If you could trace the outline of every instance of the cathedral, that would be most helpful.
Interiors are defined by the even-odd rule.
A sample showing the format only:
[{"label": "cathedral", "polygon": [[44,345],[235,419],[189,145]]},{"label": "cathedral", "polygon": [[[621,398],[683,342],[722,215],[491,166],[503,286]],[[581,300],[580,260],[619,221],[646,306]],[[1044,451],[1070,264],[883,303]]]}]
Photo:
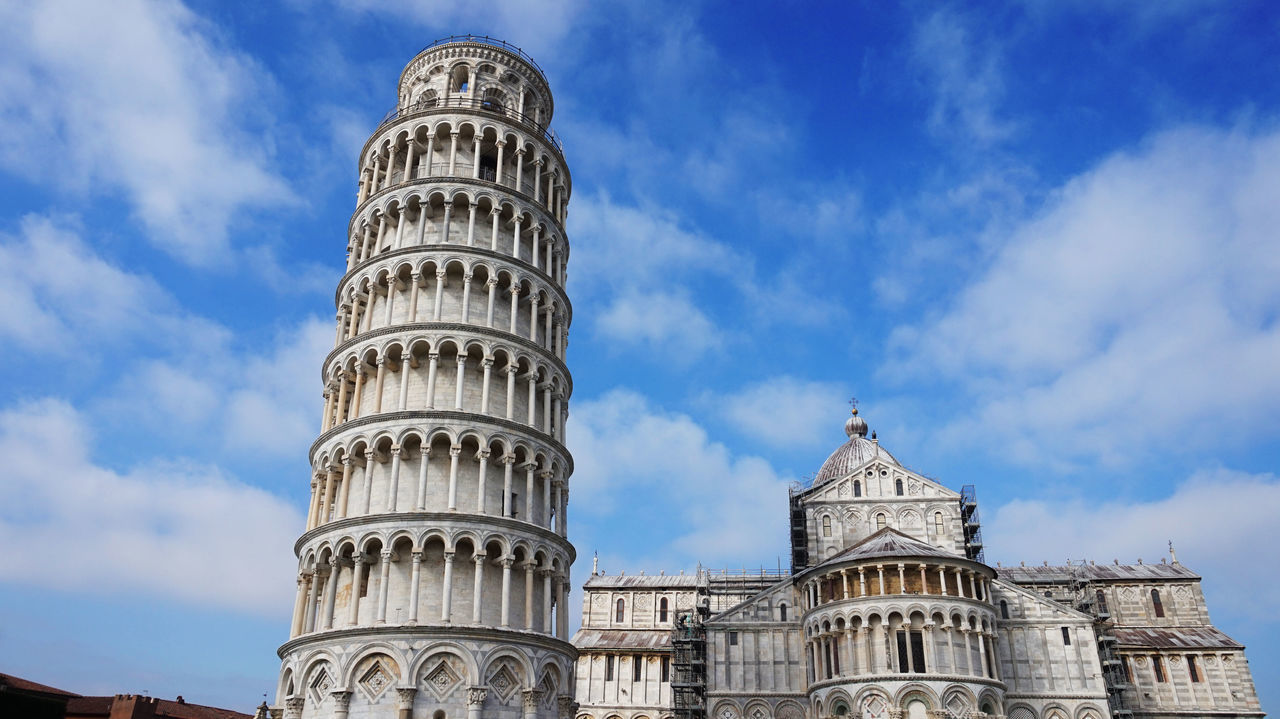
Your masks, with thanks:
[{"label": "cathedral", "polygon": [[1180,564],[991,567],[984,562],[975,492],[954,490],[904,467],[855,413],[844,426],[848,438],[778,512],[791,527],[790,571],[649,576],[592,574],[585,583],[581,629],[571,639],[568,603],[575,550],[568,537],[568,497],[574,461],[564,441],[573,381],[565,358],[573,309],[565,289],[570,245],[564,226],[573,185],[561,142],[550,128],[554,105],[547,77],[521,49],[489,37],[455,36],[427,45],[399,76],[396,102],[360,150],[355,210],[347,228],[347,265],[335,294],[335,341],[321,368],[324,404],[320,433],[310,448],[310,505],[296,551],[297,592],[271,716],[286,719],[815,719],[831,717],[994,717],[1059,719],[1262,716],[1242,647],[1210,624],[1197,575]]},{"label": "cathedral", "polygon": [[758,719],[1007,717],[1011,719],[1072,719],[1263,716],[1241,645],[1211,625],[1198,576],[1175,559],[1157,564],[990,567],[984,561],[975,490],[967,485],[958,492],[905,467],[880,443],[856,409],[844,427],[849,438],[823,464],[810,484],[792,488],[787,512],[791,529],[791,571],[738,572],[698,570],[694,575],[606,575],[594,571],[585,583],[581,630],[575,635],[578,719]]}]

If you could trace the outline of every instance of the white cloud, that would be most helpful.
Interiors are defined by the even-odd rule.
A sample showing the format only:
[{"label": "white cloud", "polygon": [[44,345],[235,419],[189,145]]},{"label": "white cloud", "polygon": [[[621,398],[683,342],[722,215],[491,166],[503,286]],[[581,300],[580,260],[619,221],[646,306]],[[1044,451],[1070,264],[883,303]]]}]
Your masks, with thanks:
[{"label": "white cloud", "polygon": [[241,209],[290,202],[293,196],[272,165],[262,138],[245,129],[245,118],[255,116],[268,95],[264,85],[265,71],[246,56],[224,46],[216,30],[177,1],[143,2],[134,0],[109,3],[44,2],[7,4],[0,12],[0,43],[7,49],[0,57],[0,163],[15,174],[77,192],[105,189],[124,193],[156,246],[185,261],[203,266],[229,262],[227,231]]},{"label": "white cloud", "polygon": [[844,388],[837,383],[805,380],[782,374],[751,384],[733,392],[709,395],[702,401],[712,406],[729,423],[746,435],[767,445],[791,449],[834,446],[846,397]]},{"label": "white cloud", "polygon": [[6,480],[0,484],[0,543],[25,550],[4,552],[0,559],[0,573],[9,580],[87,593],[164,595],[192,603],[276,615],[291,606],[293,563],[287,552],[263,550],[290,546],[304,518],[299,510],[278,497],[225,477],[207,464],[181,461],[157,462],[119,472],[102,467],[91,458],[93,440],[86,419],[64,402],[46,399],[0,410],[0,451],[6,458]]},{"label": "white cloud", "polygon": [[[1088,558],[1101,563],[1134,563],[1140,557],[1150,564],[1165,556],[1167,540],[1174,541],[1179,560],[1190,569],[1212,580],[1204,586],[1212,596],[1211,607],[1244,613],[1259,621],[1274,621],[1274,597],[1280,590],[1280,578],[1263,557],[1273,554],[1280,537],[1273,513],[1280,504],[1280,481],[1273,475],[1218,470],[1197,472],[1164,498],[1145,501],[1071,501],[1013,500],[986,517],[984,532],[989,562],[1047,560],[1054,565]],[[1248,592],[1229,591],[1233,587],[1250,587]]]},{"label": "white cloud", "polygon": [[0,335],[21,349],[56,356],[82,351],[85,341],[101,347],[137,342],[187,350],[219,345],[228,335],[218,324],[175,310],[173,298],[151,278],[121,269],[99,255],[80,236],[81,229],[71,220],[32,216],[23,217],[15,234],[0,234],[0,302],[7,308],[0,316]]},{"label": "white cloud", "polygon": [[[576,459],[572,488],[574,506],[590,507],[593,521],[608,523],[610,517],[622,504],[629,518],[649,516],[667,531],[634,548],[670,566],[688,566],[695,562],[750,563],[784,550],[786,539],[785,512],[787,482],[761,457],[734,454],[724,445],[711,439],[704,428],[688,416],[654,407],[644,397],[627,390],[613,390],[600,398],[576,404],[569,430],[569,445]],[[637,559],[634,554],[628,557],[628,566]]]},{"label": "white cloud", "polygon": [[934,134],[944,137],[961,137],[967,142],[985,146],[1003,140],[1013,132],[1014,125],[998,116],[997,108],[1003,96],[1000,55],[992,43],[975,37],[966,24],[966,19],[950,9],[935,11],[918,23],[911,38],[910,59],[931,92],[933,103],[928,121],[929,128]]},{"label": "white cloud", "polygon": [[602,337],[625,346],[643,345],[652,350],[666,350],[659,356],[680,365],[691,363],[708,351],[720,348],[723,342],[722,332],[688,297],[668,292],[629,292],[612,298],[609,305],[597,316],[597,330]]},{"label": "white cloud", "polygon": [[[950,428],[953,436],[970,435],[975,424],[1006,441],[990,443],[1008,449],[1021,461],[1096,459],[1123,465],[1154,449],[1178,449],[1203,443],[1232,444],[1271,434],[1280,422],[1280,325],[1279,255],[1274,239],[1280,216],[1280,133],[1225,132],[1191,128],[1162,133],[1136,152],[1113,156],[1055,192],[1039,216],[1014,228],[992,260],[938,316],[895,330],[885,374],[899,378],[942,377],[956,382],[976,399],[975,415]],[[1212,431],[1199,426],[1211,417]]]},{"label": "white cloud", "polygon": [[815,323],[839,312],[831,301],[815,295],[794,277],[778,272],[764,277],[757,271],[753,257],[703,233],[686,228],[675,214],[664,210],[616,203],[606,194],[575,199],[569,229],[574,241],[571,287],[576,302],[607,306],[598,317],[596,329],[607,339],[626,344],[639,344],[695,356],[724,346],[740,334],[744,336],[764,325]]}]

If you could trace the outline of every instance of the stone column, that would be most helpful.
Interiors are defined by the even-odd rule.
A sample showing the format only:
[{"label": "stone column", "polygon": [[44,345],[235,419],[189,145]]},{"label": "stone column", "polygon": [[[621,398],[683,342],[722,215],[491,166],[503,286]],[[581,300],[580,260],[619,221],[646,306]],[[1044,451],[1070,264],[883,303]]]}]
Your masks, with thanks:
[{"label": "stone column", "polygon": [[439,352],[432,351],[428,355],[428,373],[426,395],[426,409],[435,409],[435,400],[436,378],[438,368]]},{"label": "stone column", "polygon": [[407,220],[407,208],[400,204],[397,208],[396,227],[395,240],[394,238],[393,249],[397,250],[403,247],[404,235],[404,226]]},{"label": "stone column", "polygon": [[482,620],[483,592],[483,580],[484,568],[487,555],[481,552],[474,555],[474,562],[475,566],[473,587],[472,608],[472,622],[476,624],[480,624]]},{"label": "stone column", "polygon": [[345,690],[339,690],[331,692],[334,707],[333,712],[334,719],[347,719],[349,708],[349,702],[352,692]]},{"label": "stone column", "polygon": [[391,474],[386,505],[386,512],[395,512],[397,507],[399,477],[401,465],[401,447],[398,445],[393,445],[390,449],[391,457]]},{"label": "stone column", "polygon": [[303,630],[306,634],[315,631],[317,620],[320,586],[320,576],[315,569],[308,576],[309,591],[304,618]]},{"label": "stone column", "polygon": [[404,173],[403,182],[408,182],[412,179],[412,175],[415,169],[414,157],[416,145],[416,139],[411,137],[406,140],[406,165]]},{"label": "stone column", "polygon": [[899,594],[907,595],[907,591],[905,581],[905,564],[899,562],[897,565],[899,580]]},{"label": "stone column", "polygon": [[508,628],[510,625],[510,600],[511,568],[514,563],[514,559],[510,557],[504,557],[501,561],[501,565],[503,569],[502,579],[501,600],[501,614],[500,623],[503,628]]},{"label": "stone column", "polygon": [[348,412],[348,419],[352,420],[360,418],[360,408],[362,397],[362,391],[366,373],[364,362],[358,359],[355,369],[356,378],[351,399],[351,405]]},{"label": "stone column", "polygon": [[396,144],[394,140],[389,144],[388,151],[388,163],[385,178],[384,186],[389,187],[394,183],[394,172],[396,161]]},{"label": "stone column", "polygon": [[939,566],[938,571],[941,587],[941,596],[948,596],[947,582],[946,579],[945,567]]},{"label": "stone column", "polygon": [[516,260],[520,260],[521,232],[522,217],[518,214],[513,217],[513,235],[511,255]]},{"label": "stone column", "polygon": [[372,447],[366,447],[364,455],[365,464],[364,467],[364,477],[363,508],[364,514],[372,514],[371,498],[373,465],[376,460],[375,452]]},{"label": "stone column", "polygon": [[305,702],[305,698],[296,696],[285,699],[285,708],[284,719],[301,719],[303,709]]},{"label": "stone column", "polygon": [[859,580],[859,597],[867,595],[865,572],[865,568],[858,568]]},{"label": "stone column", "polygon": [[503,492],[502,503],[502,516],[507,517],[511,517],[513,508],[511,502],[511,495],[513,475],[513,465],[515,461],[515,457],[511,455],[504,455],[501,460],[504,466]]},{"label": "stone column", "polygon": [[532,369],[527,375],[527,385],[528,389],[527,406],[527,419],[526,424],[530,427],[536,428],[536,399],[537,377]]},{"label": "stone column", "polygon": [[886,592],[884,577],[884,569],[883,565],[876,565],[878,573],[879,581],[879,593],[882,597]]},{"label": "stone column", "polygon": [[538,324],[537,319],[538,307],[540,299],[536,292],[531,294],[529,301],[530,309],[529,324],[530,324],[528,337],[530,341],[536,343],[537,337]]},{"label": "stone column", "polygon": [[464,323],[470,323],[470,308],[471,286],[473,276],[469,271],[463,275],[463,288],[461,312],[461,321]]},{"label": "stone column", "polygon": [[514,420],[514,396],[516,381],[516,376],[518,373],[518,366],[514,365],[509,365],[506,369],[507,375],[507,390],[506,397],[505,418],[508,420]]},{"label": "stone column", "polygon": [[388,591],[390,564],[393,557],[393,551],[385,547],[380,554],[380,576],[379,593],[377,602],[376,617],[376,623],[385,625],[388,600]]},{"label": "stone column", "polygon": [[535,486],[535,464],[532,462],[526,462],[523,466],[526,472],[525,495],[525,499],[526,503],[525,508],[526,513],[525,522],[534,523],[533,508],[537,505],[534,498]]},{"label": "stone column", "polygon": [[467,719],[481,719],[481,712],[486,698],[487,690],[482,687],[472,687],[468,689],[467,698]]},{"label": "stone column", "polygon": [[532,242],[531,263],[535,268],[540,267],[540,234],[543,228],[542,224],[538,223],[532,225],[530,229],[532,236]]},{"label": "stone column", "polygon": [[381,413],[383,396],[385,383],[386,365],[387,358],[384,354],[376,359],[376,371],[373,414]]},{"label": "stone column", "polygon": [[466,355],[459,353],[456,359],[457,368],[456,372],[454,410],[463,410],[463,399],[465,380]]},{"label": "stone column", "polygon": [[531,560],[524,562],[525,574],[525,603],[524,628],[527,630],[532,630],[533,610],[533,581],[536,564]]},{"label": "stone column", "polygon": [[417,246],[422,246],[426,245],[426,235],[428,212],[431,205],[421,204],[419,206],[418,229]]},{"label": "stone column", "polygon": [[311,578],[309,573],[305,572],[300,572],[297,579],[297,592],[293,617],[290,635],[291,638],[299,636],[302,632],[304,624],[305,610],[305,604],[310,590]]},{"label": "stone column", "polygon": [[444,214],[440,234],[440,244],[447,244],[449,240],[449,236],[451,228],[453,203],[451,201],[447,201],[444,206]]},{"label": "stone column", "polygon": [[416,697],[417,689],[413,687],[397,687],[397,719],[411,719],[413,705]]},{"label": "stone column", "polygon": [[491,236],[490,251],[498,251],[498,242],[500,223],[501,209],[495,206],[491,211]]},{"label": "stone column", "polygon": [[850,593],[848,579],[848,569],[841,569],[840,572],[842,583],[842,599],[846,600],[850,598]]},{"label": "stone column", "polygon": [[480,166],[479,167],[481,142],[481,137],[477,135],[473,140],[473,164],[472,179],[478,179]]},{"label": "stone column", "polygon": [[503,179],[503,169],[505,140],[499,139],[495,143],[497,155],[496,161],[495,182],[501,186]]},{"label": "stone column", "polygon": [[417,318],[418,300],[420,292],[420,286],[422,275],[418,272],[412,272],[410,276],[410,305],[408,321],[411,323],[417,323]]},{"label": "stone column", "polygon": [[448,624],[451,620],[451,604],[453,565],[455,551],[444,551],[443,589],[442,600],[441,621]]},{"label": "stone column", "polygon": [[323,618],[322,627],[325,631],[331,629],[333,625],[333,619],[334,605],[336,600],[337,580],[340,567],[340,560],[336,557],[331,559],[329,564],[330,570],[326,583],[325,598],[323,608]]},{"label": "stone column", "polygon": [[[349,456],[344,456],[342,463],[342,477],[341,481],[342,493],[338,501],[338,505],[335,518],[339,519],[347,517],[347,509],[349,498],[349,488],[351,483],[352,463],[352,458]],[[326,498],[326,504],[332,508],[333,495],[337,487],[331,487]]]},{"label": "stone column", "polygon": [[537,689],[531,689],[522,691],[522,697],[523,719],[536,719],[538,704],[543,692]]},{"label": "stone column", "polygon": [[474,246],[474,239],[475,223],[478,205],[478,203],[473,201],[469,203],[468,212],[468,224],[467,239],[466,243],[469,247]]},{"label": "stone column", "polygon": [[927,586],[927,578],[926,574],[927,568],[925,564],[921,563],[919,566],[921,589],[921,595],[927,595],[929,594]]},{"label": "stone column", "polygon": [[517,280],[513,279],[511,287],[509,289],[511,299],[510,304],[509,332],[516,335],[517,329],[518,305],[519,297],[521,290]]},{"label": "stone column", "polygon": [[352,588],[349,597],[347,624],[352,627],[358,624],[358,612],[361,595],[360,589],[363,582],[363,575],[366,558],[362,552],[358,552],[353,555],[353,577]]},{"label": "stone column", "polygon": [[516,182],[515,189],[519,192],[523,192],[522,186],[523,180],[523,160],[526,153],[525,148],[521,147],[516,150]]},{"label": "stone column", "polygon": [[482,449],[477,453],[477,457],[479,464],[477,486],[477,501],[476,510],[478,514],[485,514],[486,510],[487,468],[490,451],[487,449]]},{"label": "stone column", "polygon": [[553,570],[548,568],[543,571],[543,622],[542,629],[543,633],[549,634],[553,634],[553,618],[552,614],[553,596]]},{"label": "stone column", "polygon": [[448,511],[457,511],[456,500],[457,502],[457,480],[458,460],[461,450],[461,446],[451,446],[449,451],[450,457],[449,482],[448,489]]},{"label": "stone column", "polygon": [[432,133],[427,135],[427,139],[424,148],[423,156],[425,159],[424,177],[432,177],[435,148],[434,143],[435,135]]},{"label": "stone column", "polygon": [[408,393],[410,371],[413,366],[412,356],[409,349],[405,348],[402,354],[399,371],[400,379],[399,396],[397,406],[399,411],[407,411]]},{"label": "stone column", "polygon": [[488,290],[486,313],[486,326],[490,328],[494,327],[495,306],[498,281],[495,277],[490,277],[486,282],[486,286]]},{"label": "stone column", "polygon": [[420,451],[420,460],[419,475],[415,507],[416,511],[424,511],[428,478],[429,461],[431,456],[431,450],[429,446],[423,446]]},{"label": "stone column", "polygon": [[974,667],[972,659],[971,630],[966,627],[960,630],[964,636],[965,660],[966,670],[969,675],[974,676],[979,676]]},{"label": "stone column", "polygon": [[490,391],[492,368],[495,360],[491,357],[484,357],[481,363],[483,373],[482,386],[481,407],[480,412],[483,414],[489,414]]},{"label": "stone column", "polygon": [[411,579],[410,588],[408,624],[413,625],[417,625],[421,570],[421,564],[423,557],[422,551],[413,551],[411,554]]},{"label": "stone column", "polygon": [[436,281],[433,311],[433,321],[439,322],[441,320],[442,310],[443,292],[446,276],[446,272],[443,268],[436,271]]},{"label": "stone column", "polygon": [[459,133],[455,131],[450,133],[451,142],[450,146],[448,168],[448,176],[456,176],[456,169],[457,147]]}]

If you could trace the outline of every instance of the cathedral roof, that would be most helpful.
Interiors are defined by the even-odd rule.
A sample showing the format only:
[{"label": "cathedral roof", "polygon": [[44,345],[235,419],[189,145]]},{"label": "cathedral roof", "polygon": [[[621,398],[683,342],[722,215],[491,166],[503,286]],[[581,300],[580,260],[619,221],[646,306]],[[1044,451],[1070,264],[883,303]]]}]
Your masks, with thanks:
[{"label": "cathedral roof", "polygon": [[1196,626],[1192,627],[1158,628],[1148,627],[1116,627],[1113,631],[1120,646],[1160,649],[1243,649],[1243,646],[1213,626]]},{"label": "cathedral roof", "polygon": [[961,556],[915,539],[892,528],[887,527],[876,532],[860,542],[828,558],[825,563],[833,561],[863,560],[881,558],[924,557],[934,557],[952,560],[963,559]]},{"label": "cathedral roof", "polygon": [[580,629],[571,642],[579,649],[615,649],[631,651],[671,649],[671,629],[653,630],[614,630]]},{"label": "cathedral roof", "polygon": [[1075,579],[1090,581],[1149,580],[1200,580],[1197,574],[1178,563],[1162,564],[1102,564],[1026,566],[1003,566],[999,568],[1000,576],[1008,581],[1020,584],[1046,583],[1051,584],[1067,583]]},{"label": "cathedral roof", "polygon": [[894,465],[902,466],[889,452],[881,447],[876,439],[867,440],[868,425],[858,414],[856,407],[845,424],[845,431],[849,439],[832,453],[822,465],[813,482],[814,486],[846,476],[869,461],[878,458]]},{"label": "cathedral roof", "polygon": [[584,588],[652,588],[695,589],[697,585],[697,575],[618,575],[593,574],[584,584]]}]

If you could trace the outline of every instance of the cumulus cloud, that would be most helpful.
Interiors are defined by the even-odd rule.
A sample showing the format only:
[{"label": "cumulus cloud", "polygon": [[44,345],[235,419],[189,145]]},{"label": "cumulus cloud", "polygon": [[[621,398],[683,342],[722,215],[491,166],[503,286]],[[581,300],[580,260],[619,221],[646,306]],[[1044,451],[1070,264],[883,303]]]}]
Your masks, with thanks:
[{"label": "cumulus cloud", "polygon": [[[1185,128],[1160,134],[1135,151],[1117,154],[1059,188],[1037,216],[1013,228],[991,260],[937,316],[895,330],[885,374],[898,378],[940,377],[957,383],[976,399],[977,424],[1008,441],[999,444],[1023,462],[1096,460],[1122,466],[1154,449],[1175,449],[1204,442],[1231,443],[1274,432],[1280,421],[1280,326],[1276,325],[1280,306],[1280,253],[1276,253],[1275,230],[1280,224],[1280,133]],[[1199,420],[1212,417],[1212,432],[1195,432]],[[970,430],[973,418],[951,428],[955,437]]]},{"label": "cumulus cloud", "polygon": [[806,380],[786,375],[780,375],[750,384],[735,391],[708,395],[702,399],[704,403],[710,405],[731,425],[748,437],[774,447],[794,449],[799,448],[830,447],[839,435],[834,433],[839,426],[846,398],[845,389],[838,383]]},{"label": "cumulus cloud", "polygon": [[668,532],[648,535],[646,542],[626,558],[626,566],[644,566],[643,561],[656,561],[668,566],[688,566],[697,561],[732,564],[757,562],[784,549],[786,541],[785,511],[787,483],[764,458],[735,454],[723,444],[712,440],[705,429],[688,415],[666,411],[635,392],[619,389],[576,405],[567,440],[575,458],[575,473],[572,481],[574,506],[591,507],[591,520],[604,526],[618,520],[617,511],[625,512],[629,521],[645,515]]},{"label": "cumulus cloud", "polygon": [[216,30],[177,1],[148,2],[134,0],[110,3],[45,2],[8,4],[0,12],[0,42],[7,49],[0,58],[0,164],[19,176],[78,192],[101,190],[123,193],[157,247],[187,262],[206,266],[228,261],[228,229],[240,210],[292,201],[292,193],[273,167],[262,140],[244,125],[269,94],[261,78],[267,74],[248,57],[224,46]]},{"label": "cumulus cloud", "polygon": [[105,468],[93,459],[93,439],[87,420],[64,401],[45,399],[0,410],[0,450],[6,458],[6,479],[0,485],[0,543],[27,550],[4,552],[0,559],[0,574],[12,581],[96,594],[158,594],[197,604],[275,615],[291,607],[293,563],[287,552],[263,551],[263,547],[288,547],[304,522],[300,511],[280,498],[227,477],[206,463],[158,460],[122,471]]},{"label": "cumulus cloud", "polygon": [[[754,258],[715,238],[685,226],[675,214],[664,210],[614,202],[607,194],[576,198],[569,228],[574,239],[572,290],[578,304],[601,304],[607,308],[597,317],[595,329],[611,341],[673,351],[692,359],[735,340],[751,332],[763,325],[811,323],[826,319],[838,311],[832,302],[814,295],[807,286],[781,273],[764,276],[757,271]],[[715,311],[727,309],[727,317]]]},{"label": "cumulus cloud", "polygon": [[[1204,584],[1212,606],[1240,612],[1262,621],[1274,621],[1274,594],[1280,591],[1280,578],[1272,571],[1259,571],[1260,552],[1267,553],[1280,542],[1280,532],[1274,520],[1274,509],[1280,505],[1280,479],[1271,474],[1251,474],[1221,469],[1196,472],[1165,497],[1144,501],[1103,501],[1078,499],[1073,501],[1013,500],[986,517],[984,532],[990,561],[1048,560],[1052,565],[1089,558],[1103,564],[1118,558],[1121,563],[1158,562],[1166,554],[1166,541],[1173,540],[1180,562],[1210,580]],[[1216,591],[1220,588],[1247,587],[1247,592]]]}]

